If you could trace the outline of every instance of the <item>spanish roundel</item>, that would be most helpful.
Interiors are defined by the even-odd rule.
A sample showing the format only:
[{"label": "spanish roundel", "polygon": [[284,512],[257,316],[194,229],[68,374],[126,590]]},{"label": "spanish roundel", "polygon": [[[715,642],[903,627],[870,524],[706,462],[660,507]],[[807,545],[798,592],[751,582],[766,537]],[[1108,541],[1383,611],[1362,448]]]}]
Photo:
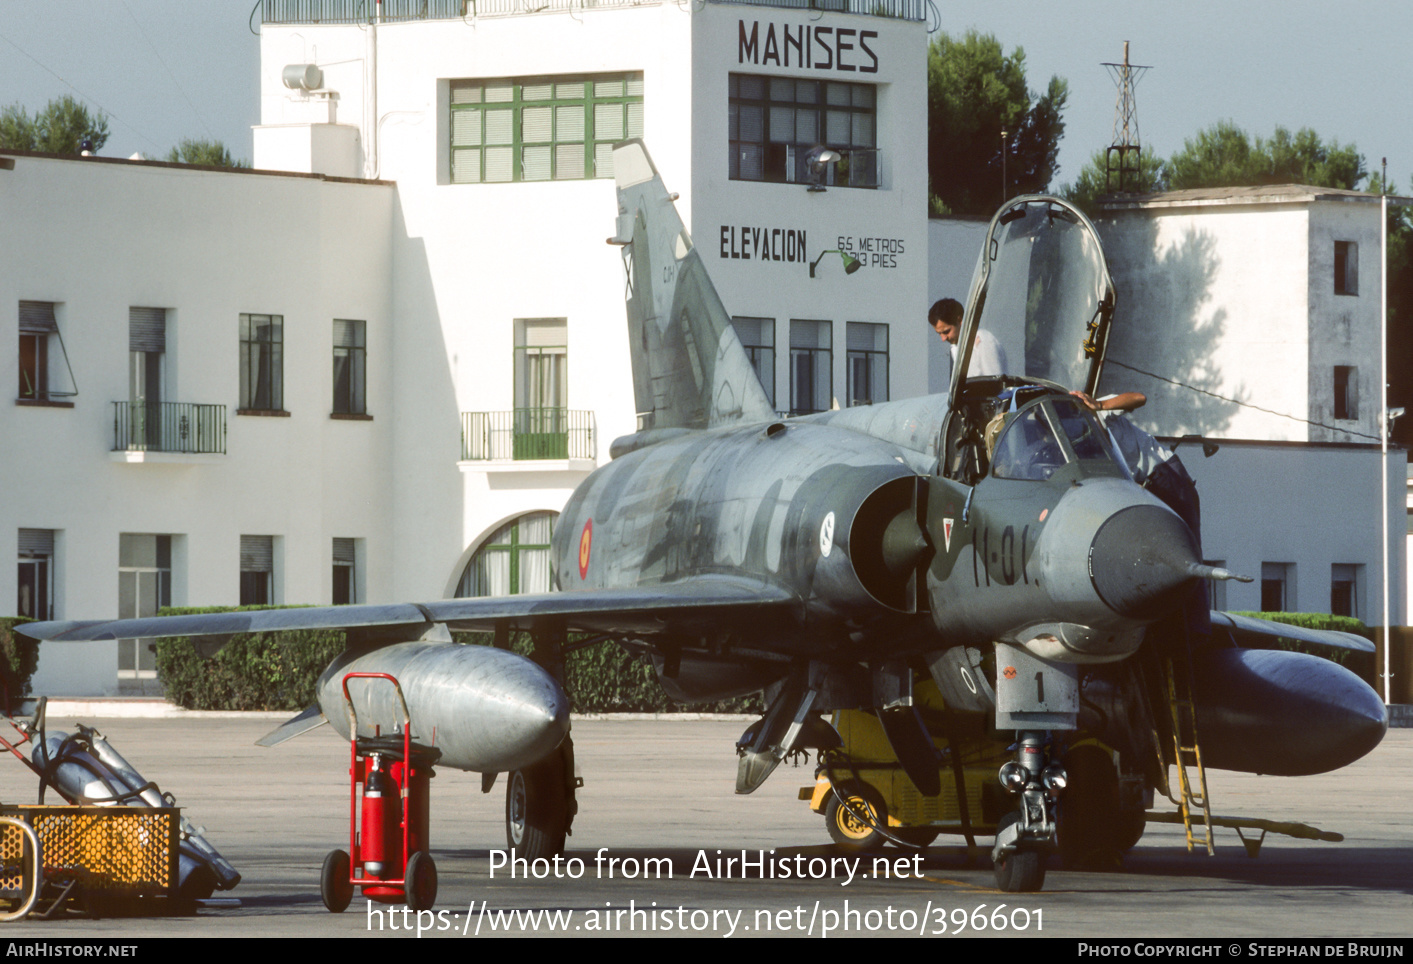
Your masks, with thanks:
[{"label": "spanish roundel", "polygon": [[592,518],[585,522],[580,538],[578,556],[581,580],[586,579],[590,557],[592,538]]}]

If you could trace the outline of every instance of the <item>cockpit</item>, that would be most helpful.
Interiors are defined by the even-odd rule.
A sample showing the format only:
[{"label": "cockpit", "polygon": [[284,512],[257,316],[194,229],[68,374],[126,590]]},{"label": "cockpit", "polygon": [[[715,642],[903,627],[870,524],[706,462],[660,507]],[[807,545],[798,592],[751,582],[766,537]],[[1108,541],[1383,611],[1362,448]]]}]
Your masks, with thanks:
[{"label": "cockpit", "polygon": [[1127,471],[1108,434],[1094,413],[1072,396],[1058,392],[1053,386],[1030,385],[1003,388],[994,394],[968,392],[968,403],[951,422],[944,473],[966,485],[974,485],[988,475],[1001,479],[1046,481],[1067,466],[1075,466],[1073,473],[1080,476],[1109,475],[1127,476]]},{"label": "cockpit", "polygon": [[[1086,217],[1068,202],[1052,197],[1024,196],[1007,203],[992,221],[973,278],[954,363],[949,410],[941,442],[941,474],[972,486],[987,476],[1015,480],[1046,480],[1060,472],[1127,475],[1122,458],[1117,457],[1107,432],[1087,406],[1069,394],[1072,389],[1096,395],[1114,309],[1114,287],[1097,233]],[[985,371],[968,377],[979,331],[1001,344],[1015,369],[1000,375]]]},{"label": "cockpit", "polygon": [[[1057,396],[1035,402],[1003,423],[990,450],[990,473],[997,478],[1036,480],[1047,480],[1066,464],[1095,462],[1122,465],[1114,453],[1107,433],[1091,412],[1071,398]],[[1005,421],[1006,415],[997,416]]]}]

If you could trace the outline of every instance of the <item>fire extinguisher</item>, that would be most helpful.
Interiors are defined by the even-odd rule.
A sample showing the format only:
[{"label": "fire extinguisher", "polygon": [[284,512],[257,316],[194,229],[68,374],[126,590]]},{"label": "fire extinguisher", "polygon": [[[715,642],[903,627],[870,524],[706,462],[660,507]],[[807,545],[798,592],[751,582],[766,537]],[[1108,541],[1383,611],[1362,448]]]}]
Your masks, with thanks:
[{"label": "fire extinguisher", "polygon": [[370,768],[365,781],[362,802],[361,854],[364,871],[367,876],[387,879],[400,877],[402,873],[402,812],[400,790],[397,783],[384,768],[382,754],[372,754]]}]

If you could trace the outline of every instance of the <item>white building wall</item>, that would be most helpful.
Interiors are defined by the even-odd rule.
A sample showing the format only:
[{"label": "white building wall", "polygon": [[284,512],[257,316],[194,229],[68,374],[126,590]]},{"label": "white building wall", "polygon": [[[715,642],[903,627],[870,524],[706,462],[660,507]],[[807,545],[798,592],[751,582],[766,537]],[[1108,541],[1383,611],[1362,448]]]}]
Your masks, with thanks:
[{"label": "white building wall", "polygon": [[[927,55],[924,25],[889,19],[708,3],[693,17],[693,124],[691,232],[729,313],[776,319],[776,408],[788,410],[790,319],[832,321],[834,398],[846,406],[846,322],[889,323],[890,399],[927,393],[927,371],[919,362],[927,353],[927,183],[925,130],[918,121],[926,116],[926,88],[918,79]],[[880,181],[878,190],[841,187],[810,193],[805,185],[729,180],[728,81],[731,73],[870,84],[876,91]],[[776,229],[804,232],[805,248],[798,261],[762,256],[763,233]],[[801,65],[784,41],[786,26],[796,37],[808,26],[816,40],[809,66]],[[820,60],[820,31],[844,32],[854,49],[839,54]],[[847,276],[842,258],[825,252],[838,249],[862,260],[862,268]],[[754,50],[742,41],[742,34],[758,38]],[[809,265],[822,256],[812,278]]]},{"label": "white building wall", "polygon": [[[1308,278],[1309,328],[1309,420],[1336,428],[1310,427],[1311,440],[1367,442],[1378,438],[1381,413],[1380,383],[1382,254],[1381,250],[1380,207],[1376,197],[1358,201],[1321,201],[1311,205]],[[1357,371],[1354,419],[1342,420],[1335,417],[1334,366],[1353,366]],[[1357,246],[1357,277],[1353,294],[1336,292],[1335,252],[1337,242],[1351,242]]]},{"label": "white building wall", "polygon": [[[1262,563],[1292,564],[1294,578],[1287,588],[1287,606],[1291,611],[1330,612],[1332,565],[1361,566],[1357,591],[1357,616],[1370,625],[1382,624],[1382,606],[1380,453],[1377,446],[1225,442],[1214,456],[1205,459],[1198,444],[1183,444],[1177,452],[1197,484],[1201,502],[1204,558],[1253,578],[1253,583],[1226,582],[1226,609],[1239,611],[1260,609]],[[1402,587],[1406,584],[1404,544],[1406,452],[1395,448],[1386,460],[1389,494],[1386,509],[1391,541],[1389,576],[1391,621],[1396,626],[1406,622]]]},{"label": "white building wall", "polygon": [[[276,536],[276,599],[291,603],[330,603],[332,538],[365,538],[372,570],[368,584],[388,591],[382,562],[391,553],[391,392],[390,187],[300,177],[187,170],[169,166],[18,156],[11,171],[0,171],[0,230],[7,255],[0,267],[0,366],[14,378],[18,367],[16,326],[19,300],[52,301],[78,391],[72,407],[0,406],[0,437],[17,457],[0,462],[0,552],[14,560],[18,528],[46,528],[58,531],[54,580],[56,618],[112,618],[118,611],[118,554],[120,533],[173,535],[173,604],[230,605],[238,603],[240,535]],[[226,406],[226,455],[113,454],[114,402],[129,398],[129,307],[167,308],[166,400]],[[289,417],[239,416],[239,316],[243,311],[284,315],[284,405]],[[336,317],[368,322],[368,400],[374,421],[332,420],[332,322]],[[62,683],[71,692],[116,689],[116,645],[100,642],[54,654],[81,674]],[[54,693],[59,666],[46,651],[36,683]],[[0,566],[0,598],[16,598],[16,567]],[[51,372],[62,371],[62,355],[51,337]]]},{"label": "white building wall", "polygon": [[1111,212],[1097,221],[1117,290],[1117,308],[1101,387],[1107,392],[1142,391],[1149,402],[1133,419],[1154,434],[1201,434],[1214,437],[1283,440],[1308,440],[1309,398],[1309,290],[1302,279],[1309,260],[1308,206],[1302,205],[1230,206]]},{"label": "white building wall", "polygon": [[[336,98],[336,123],[360,126],[365,172],[398,183],[393,235],[394,311],[400,323],[393,376],[396,388],[393,595],[423,599],[446,592],[480,538],[509,518],[531,511],[558,510],[595,462],[604,463],[612,439],[636,430],[619,251],[603,243],[613,231],[616,202],[611,180],[497,184],[450,184],[449,86],[454,80],[642,71],[645,139],[731,313],[776,317],[777,407],[788,408],[790,317],[833,321],[835,397],[845,400],[847,321],[890,322],[890,398],[927,391],[926,371],[911,362],[926,350],[926,311],[925,150],[915,124],[925,113],[925,89],[914,81],[926,58],[924,25],[882,18],[721,4],[661,5],[477,19],[356,26],[269,26],[262,29],[261,124],[269,126],[328,122],[327,103],[284,88],[279,76],[287,63],[316,63]],[[727,81],[732,71],[876,84],[884,179],[880,190],[839,188],[808,195],[804,186],[728,180]],[[526,318],[565,318],[569,344],[569,408],[594,412],[596,459],[585,464],[460,464],[460,413],[511,410],[514,322]],[[776,22],[870,32],[878,69],[852,72],[743,62],[738,29],[743,21]],[[793,227],[807,233],[809,261],[836,247],[864,256],[865,268],[845,277],[841,259],[831,254],[811,280],[807,261],[741,260],[722,253],[722,227]],[[290,152],[263,154],[258,140],[256,165],[290,162]],[[872,59],[858,51],[858,66],[873,67]]]}]

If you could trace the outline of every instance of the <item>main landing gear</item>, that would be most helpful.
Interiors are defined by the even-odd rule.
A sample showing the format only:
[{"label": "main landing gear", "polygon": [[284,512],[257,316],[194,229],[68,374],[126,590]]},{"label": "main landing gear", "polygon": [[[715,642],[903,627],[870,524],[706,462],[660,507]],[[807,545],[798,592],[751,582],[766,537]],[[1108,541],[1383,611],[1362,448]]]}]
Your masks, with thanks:
[{"label": "main landing gear", "polygon": [[573,817],[577,809],[575,791],[580,782],[574,775],[572,736],[567,736],[560,747],[546,758],[528,768],[511,772],[507,786],[505,816],[507,845],[524,859],[552,858],[563,853]]}]

